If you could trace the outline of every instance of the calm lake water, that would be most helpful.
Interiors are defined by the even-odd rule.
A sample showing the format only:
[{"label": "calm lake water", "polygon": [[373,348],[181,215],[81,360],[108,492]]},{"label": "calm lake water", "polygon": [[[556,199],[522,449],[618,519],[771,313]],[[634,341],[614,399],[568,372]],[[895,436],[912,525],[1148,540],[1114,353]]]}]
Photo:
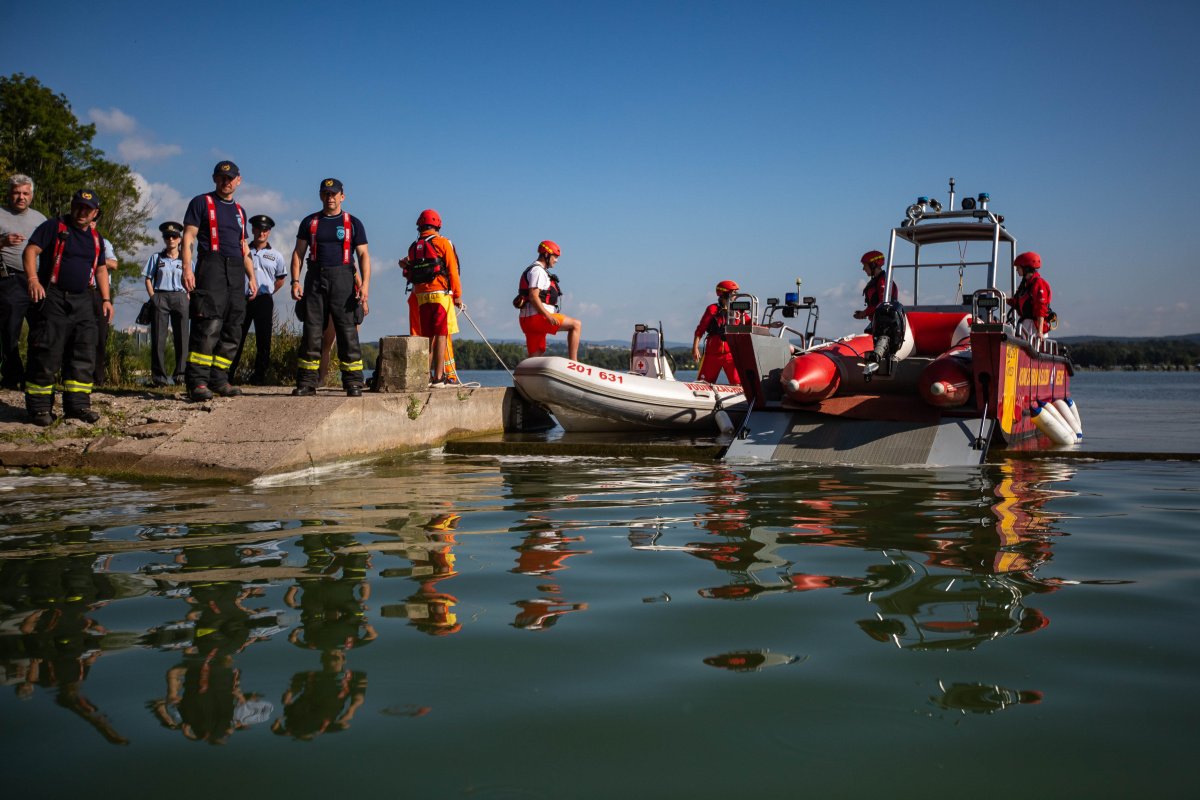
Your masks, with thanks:
[{"label": "calm lake water", "polygon": [[[0,477],[0,733],[6,795],[211,797],[224,792],[259,797],[334,795],[496,798],[798,796],[965,794],[970,797],[1190,795],[1200,739],[1196,625],[1200,595],[1200,464],[1169,462],[1016,462],[963,470],[743,467],[678,462],[419,455],[375,462],[303,482],[238,487],[9,472]],[[1153,422],[1165,403],[1178,420],[1195,420],[1198,403],[1192,374],[1083,373],[1075,383],[1088,437],[1126,442],[1104,420]],[[1122,379],[1160,381],[1122,408]],[[1162,433],[1174,451],[1195,429]]]}]

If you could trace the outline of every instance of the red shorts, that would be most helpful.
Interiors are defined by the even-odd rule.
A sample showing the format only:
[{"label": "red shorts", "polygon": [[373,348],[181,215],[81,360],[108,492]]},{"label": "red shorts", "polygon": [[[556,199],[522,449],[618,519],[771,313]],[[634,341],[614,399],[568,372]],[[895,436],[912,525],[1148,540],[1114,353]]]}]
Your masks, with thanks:
[{"label": "red shorts", "polygon": [[446,308],[439,303],[433,302],[419,304],[418,309],[422,336],[428,337],[449,335],[448,326],[448,314]]},{"label": "red shorts", "polygon": [[545,352],[546,348],[546,336],[557,334],[564,320],[563,315],[555,314],[550,315],[557,321],[552,325],[540,313],[520,318],[520,326],[526,337],[527,351],[532,356]]}]

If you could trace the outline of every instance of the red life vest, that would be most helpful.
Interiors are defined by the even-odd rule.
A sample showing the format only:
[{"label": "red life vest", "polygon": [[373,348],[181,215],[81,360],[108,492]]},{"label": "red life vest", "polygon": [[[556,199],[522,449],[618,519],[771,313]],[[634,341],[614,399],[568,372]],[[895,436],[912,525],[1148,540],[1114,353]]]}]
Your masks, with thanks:
[{"label": "red life vest", "polygon": [[1035,294],[1037,289],[1044,289],[1046,309],[1045,318],[1049,319],[1051,312],[1049,306],[1051,299],[1051,290],[1048,283],[1038,274],[1034,272],[1033,277],[1022,280],[1015,292],[1013,297],[1018,314],[1019,319],[1036,319],[1035,306]]},{"label": "red life vest", "polygon": [[[350,264],[352,231],[351,219],[349,213],[343,213],[343,257],[342,264]],[[321,214],[319,213],[313,215],[310,225],[309,261],[315,264],[317,249],[317,230]]]},{"label": "red life vest", "polygon": [[420,238],[411,244],[408,253],[409,264],[402,270],[407,281],[412,284],[424,284],[432,281],[439,277],[445,277],[449,281],[449,271],[445,259],[433,245],[433,239],[438,237],[436,233]]},{"label": "red life vest", "polygon": [[[68,227],[60,216],[58,223],[56,242],[54,247],[52,268],[49,282],[56,285],[66,241],[69,235]],[[103,249],[101,237],[95,229],[91,227],[90,232],[93,238],[95,249],[94,261],[88,285],[95,285],[95,276]]]},{"label": "red life vest", "polygon": [[[217,218],[215,205],[212,194],[205,194],[207,204],[210,230],[210,249],[215,252],[219,250],[219,243],[217,225]],[[241,243],[245,245],[245,232],[244,213],[241,206],[235,202],[241,233]]]},{"label": "red life vest", "polygon": [[[863,294],[866,305],[868,314],[873,314],[876,307],[881,304],[887,279],[886,272],[882,272],[880,275],[870,278],[863,290]],[[894,301],[898,299],[898,287],[893,281],[891,295],[891,299]]]},{"label": "red life vest", "polygon": [[[557,308],[561,295],[561,289],[557,275],[547,273],[550,282],[550,286],[545,295],[542,303]],[[528,299],[530,290],[532,288],[529,280],[531,270],[537,265],[532,265],[523,272],[519,282],[519,296]]]},{"label": "red life vest", "polygon": [[742,315],[738,312],[730,312],[727,308],[723,308],[718,304],[714,303],[709,305],[705,311],[709,318],[706,330],[706,336],[715,337],[722,341],[726,341],[725,325],[742,325]]}]

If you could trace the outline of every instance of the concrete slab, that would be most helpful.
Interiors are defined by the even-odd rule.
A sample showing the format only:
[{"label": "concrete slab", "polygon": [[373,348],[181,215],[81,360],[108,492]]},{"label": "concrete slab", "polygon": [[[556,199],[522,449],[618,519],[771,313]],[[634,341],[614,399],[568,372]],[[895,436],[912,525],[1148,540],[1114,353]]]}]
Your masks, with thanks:
[{"label": "concrete slab", "polygon": [[194,403],[160,394],[95,396],[94,407],[107,415],[94,427],[62,423],[47,431],[11,422],[7,440],[0,443],[0,465],[10,466],[121,471],[145,476],[242,481],[387,453],[430,449],[456,438],[543,426],[546,421],[511,388],[444,388],[392,394],[368,393],[353,399],[338,391],[323,391],[313,398],[292,398],[289,387],[251,388],[241,397]]}]

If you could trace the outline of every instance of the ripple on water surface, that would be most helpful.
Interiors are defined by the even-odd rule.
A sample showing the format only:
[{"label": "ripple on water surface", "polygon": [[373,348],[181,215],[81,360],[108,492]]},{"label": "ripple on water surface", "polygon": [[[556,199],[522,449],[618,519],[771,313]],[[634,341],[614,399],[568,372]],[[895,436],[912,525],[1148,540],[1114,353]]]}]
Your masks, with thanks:
[{"label": "ripple on water surface", "polygon": [[[928,794],[929,780],[979,796],[1008,796],[1017,782],[1023,793],[1178,791],[1191,779],[1186,753],[1196,746],[1194,673],[1200,469],[1191,464],[1010,463],[973,470],[742,467],[651,461],[404,457],[311,480],[245,487],[10,473],[0,479],[0,739],[11,763],[9,790],[125,797],[139,785],[197,797],[225,789],[278,797],[340,790],[348,779],[363,794],[495,797],[610,796],[707,797],[745,791]],[[1114,759],[1113,730],[1141,733],[1121,739],[1121,759]]]}]

